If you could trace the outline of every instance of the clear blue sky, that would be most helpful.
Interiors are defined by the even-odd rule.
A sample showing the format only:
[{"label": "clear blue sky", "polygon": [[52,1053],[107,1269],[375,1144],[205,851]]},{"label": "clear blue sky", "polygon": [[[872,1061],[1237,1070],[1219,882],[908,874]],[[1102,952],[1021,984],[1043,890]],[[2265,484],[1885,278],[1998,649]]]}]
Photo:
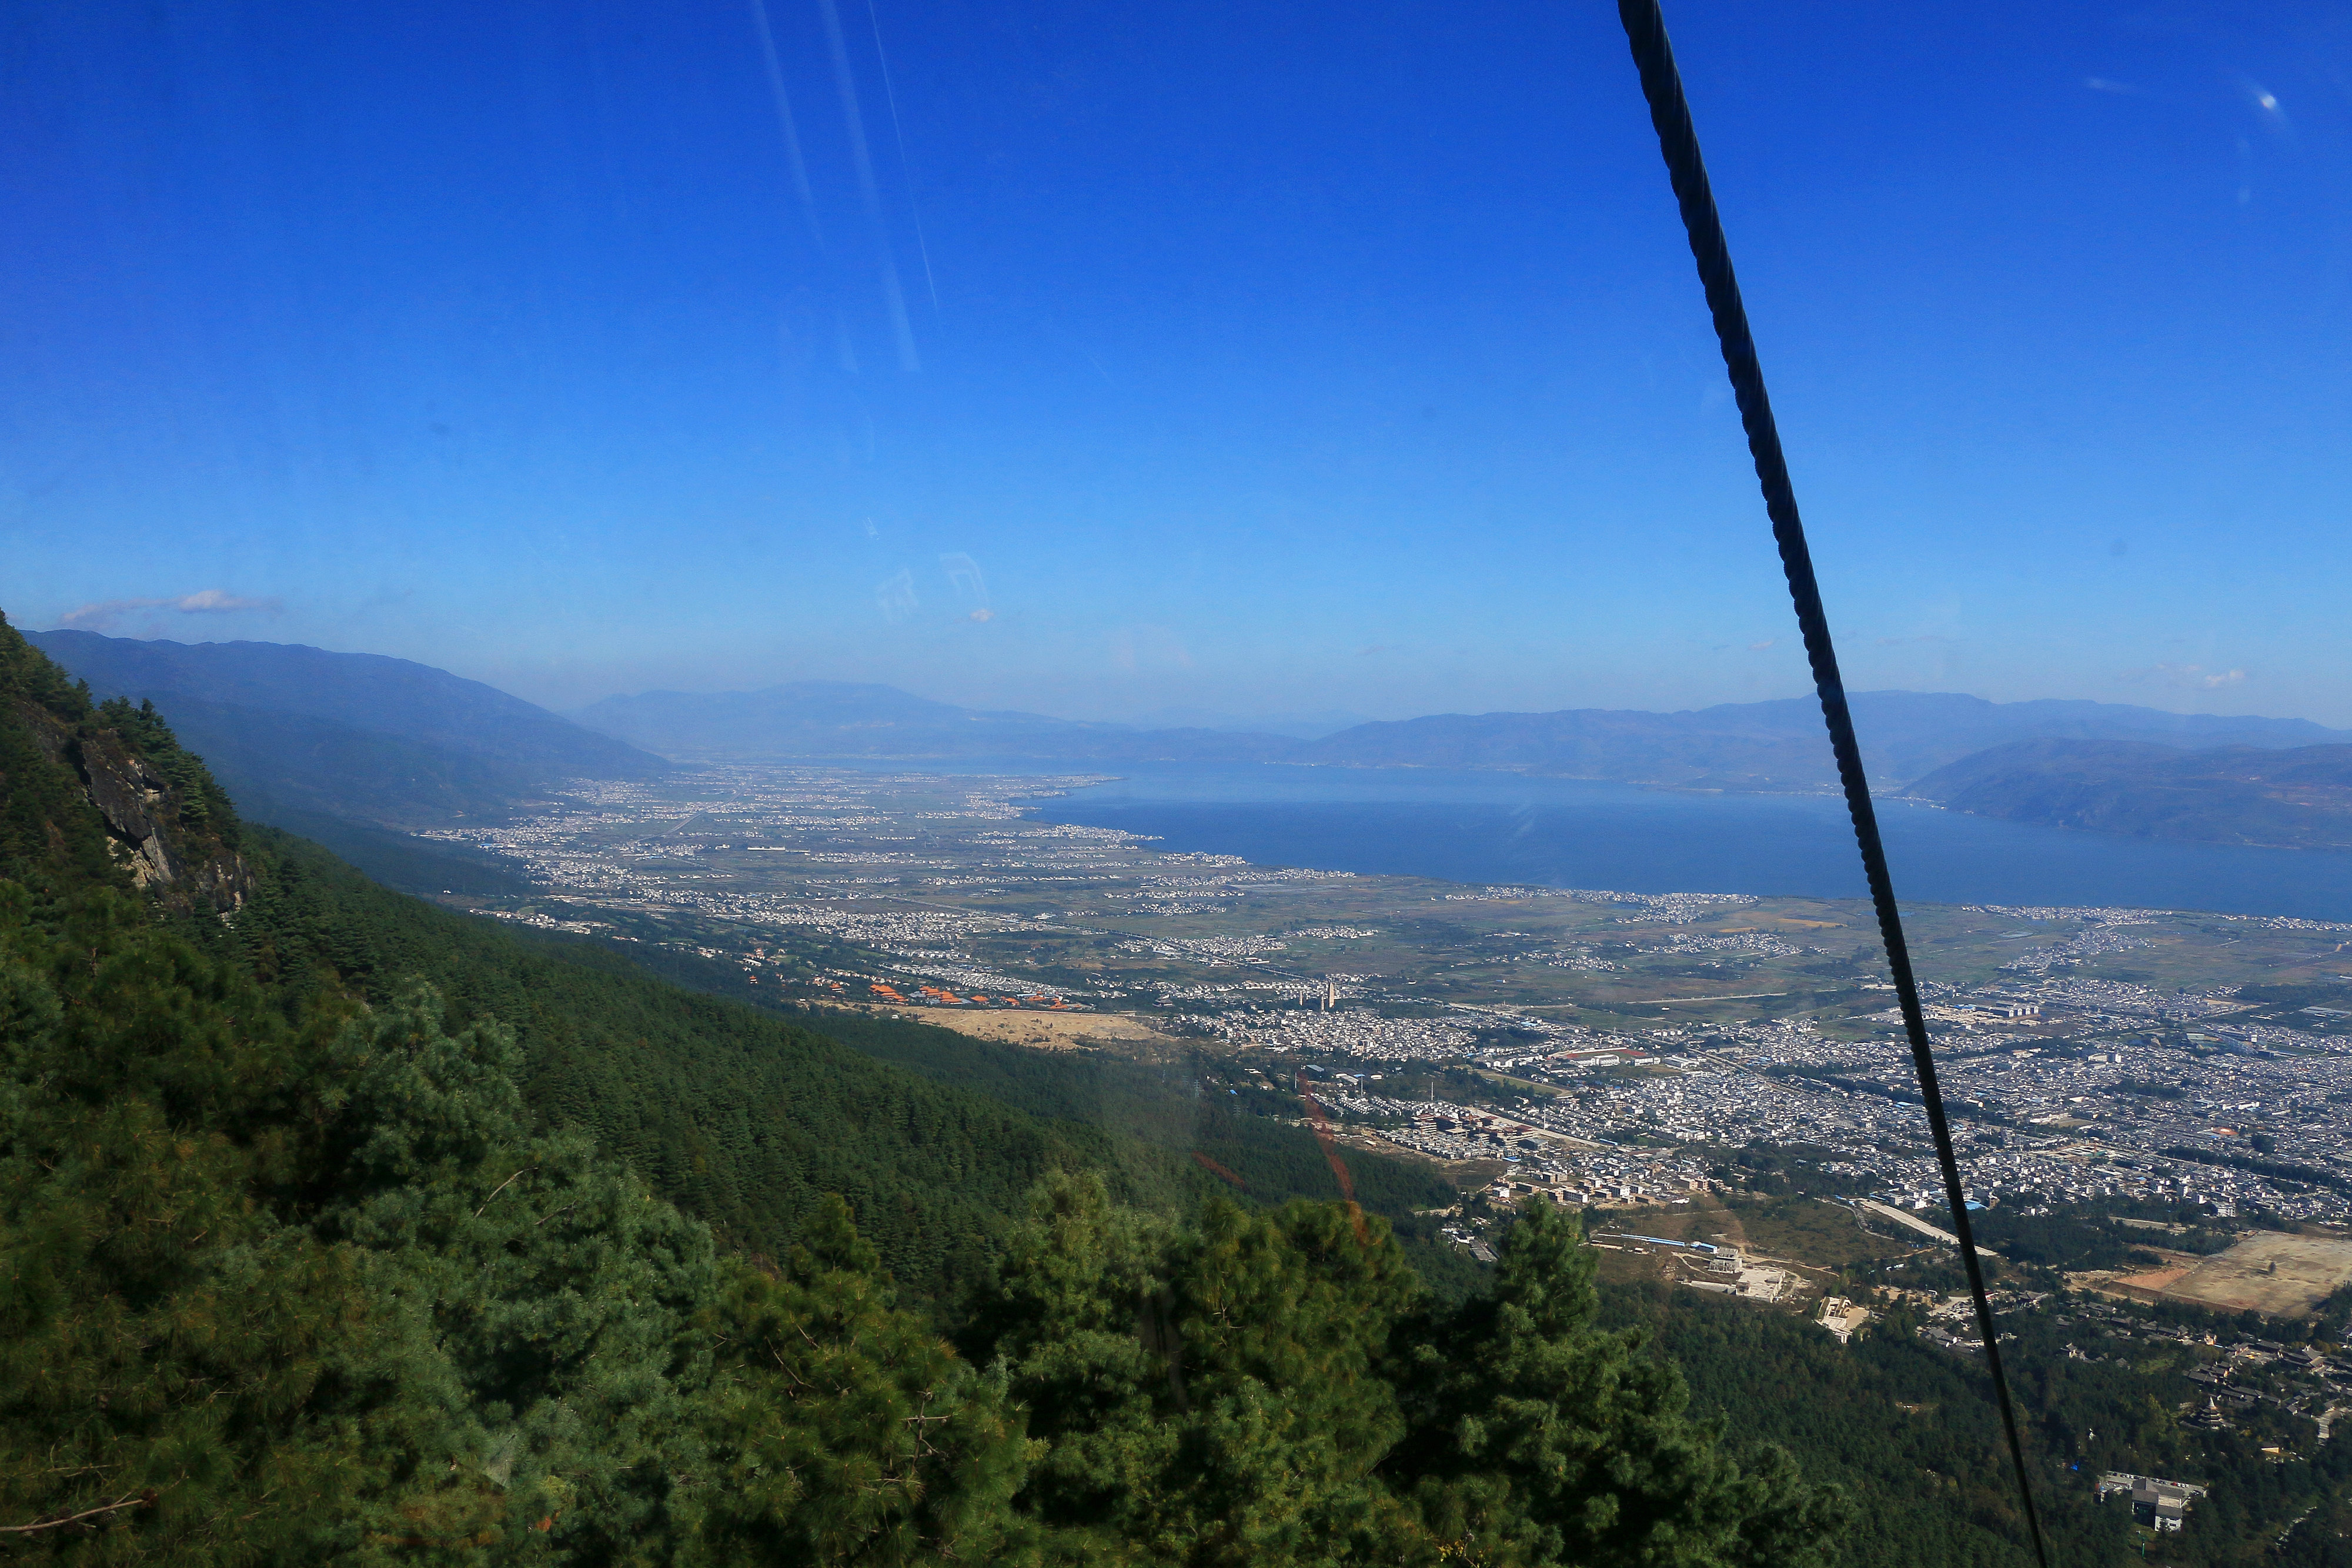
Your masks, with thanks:
[{"label": "clear blue sky", "polygon": [[[1109,5],[824,0],[234,5],[26,0],[0,16],[0,603],[17,622],[199,640],[250,637],[415,656],[560,706],[653,685],[720,689],[804,676],[885,680],[950,699],[1089,716],[1692,705],[1802,690],[1785,596],[1613,8],[1605,4]],[[1691,4],[1668,8],[1853,684],[2352,719],[2352,14],[2341,5]]]}]

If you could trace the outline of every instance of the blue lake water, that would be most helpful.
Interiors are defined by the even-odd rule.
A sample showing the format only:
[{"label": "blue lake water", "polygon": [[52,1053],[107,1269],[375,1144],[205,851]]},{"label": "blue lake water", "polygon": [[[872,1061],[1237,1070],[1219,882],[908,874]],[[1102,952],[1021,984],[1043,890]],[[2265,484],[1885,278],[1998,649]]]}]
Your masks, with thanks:
[{"label": "blue lake water", "polygon": [[[1123,768],[1121,779],[1034,803],[1039,819],[1156,835],[1162,850],[1233,853],[1260,863],[1456,880],[1653,892],[1687,891],[1856,897],[1866,895],[1843,801],[1825,796],[1707,795],[1475,772],[1250,766],[1157,766]],[[2352,921],[2352,854],[2181,843],[2008,823],[1904,802],[1882,801],[1879,810],[1898,894],[1907,901],[2162,907]]]}]

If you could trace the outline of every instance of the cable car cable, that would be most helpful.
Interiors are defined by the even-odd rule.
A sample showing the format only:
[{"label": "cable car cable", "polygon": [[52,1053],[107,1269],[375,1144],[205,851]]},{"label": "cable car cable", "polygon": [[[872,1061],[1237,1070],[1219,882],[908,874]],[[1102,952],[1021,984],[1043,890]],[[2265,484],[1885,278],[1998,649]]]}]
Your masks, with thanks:
[{"label": "cable car cable", "polygon": [[2048,1568],[2049,1559],[1990,1309],[1916,986],[1845,691],[1765,382],[1658,0],[1619,0],[1619,10],[1706,298],[1780,553],[1835,758],[1894,981],[1918,1080],[2037,1563]]}]

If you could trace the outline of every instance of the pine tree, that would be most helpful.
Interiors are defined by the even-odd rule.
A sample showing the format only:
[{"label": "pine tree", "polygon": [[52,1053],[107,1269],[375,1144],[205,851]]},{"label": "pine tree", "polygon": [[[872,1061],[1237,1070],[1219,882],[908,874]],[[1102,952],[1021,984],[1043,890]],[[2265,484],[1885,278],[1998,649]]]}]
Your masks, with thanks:
[{"label": "pine tree", "polygon": [[[352,1021],[336,1043],[335,1145],[344,1152],[327,1177],[337,1196],[317,1218],[318,1235],[371,1255],[381,1291],[424,1313],[459,1396],[452,1471],[467,1479],[444,1490],[475,1500],[459,1508],[476,1535],[604,1563],[663,1562],[698,1515],[690,1479],[707,1467],[694,1404],[709,1381],[709,1348],[695,1320],[715,1286],[713,1247],[707,1228],[681,1216],[576,1134],[532,1137],[514,1077],[520,1061],[510,1033],[487,1022],[453,1036],[446,1031],[438,996],[420,987],[388,1011]],[[447,1521],[408,1532],[422,1542],[446,1543]]]},{"label": "pine tree", "polygon": [[1060,1178],[1040,1190],[1032,1224],[1015,1238],[971,1331],[974,1354],[1002,1366],[1045,1447],[1022,1500],[1069,1552],[1094,1552],[1108,1560],[1190,1563],[1411,1562],[1426,1553],[1426,1538],[1370,1474],[1403,1426],[1381,1368],[1391,1325],[1419,1289],[1385,1228],[1373,1221],[1362,1238],[1339,1207],[1297,1204],[1270,1215],[1213,1199],[1190,1228],[1110,1207],[1096,1177]]},{"label": "pine tree", "polygon": [[703,1320],[719,1363],[704,1419],[717,1469],[699,1538],[683,1561],[695,1563],[897,1564],[924,1562],[1006,1563],[1034,1555],[1036,1534],[1013,1514],[1010,1504],[1025,1474],[1027,1444],[1001,1375],[979,1375],[919,1319],[897,1308],[874,1249],[856,1234],[848,1206],[836,1197],[779,1270],[739,1260]]},{"label": "pine tree", "polygon": [[1716,1565],[1795,1568],[1818,1562],[1851,1512],[1842,1494],[1804,1485],[1785,1455],[1771,1451],[1747,1472],[1724,1450],[1719,1431],[1688,1418],[1683,1378],[1672,1364],[1646,1354],[1640,1332],[1605,1333],[1595,1326],[1594,1262],[1577,1221],[1554,1205],[1524,1207],[1500,1249],[1491,1291],[1417,1326],[1407,1399],[1413,1431],[1392,1459],[1391,1472],[1420,1508],[1432,1531],[1483,1562],[1618,1568]]},{"label": "pine tree", "polygon": [[102,883],[58,907],[0,884],[0,1514],[15,1550],[70,1561],[303,1562],[362,1553],[371,1523],[395,1518],[444,1423],[446,1385],[420,1318],[383,1291],[366,1260],[279,1220],[267,1200],[301,1182],[317,1041],[278,1018],[251,985],[155,923],[130,898]]}]

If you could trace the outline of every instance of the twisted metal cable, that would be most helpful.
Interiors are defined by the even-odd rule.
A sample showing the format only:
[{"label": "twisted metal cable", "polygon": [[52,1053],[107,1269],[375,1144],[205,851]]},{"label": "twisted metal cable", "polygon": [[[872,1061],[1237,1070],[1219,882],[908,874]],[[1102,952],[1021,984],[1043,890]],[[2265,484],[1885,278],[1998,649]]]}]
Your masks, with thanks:
[{"label": "twisted metal cable", "polygon": [[1720,221],[1657,0],[1619,0],[1619,10],[1710,310],[1776,540],[1835,758],[1911,1049],[2021,1502],[2039,1568],[2049,1568],[2049,1558],[1968,1211],[1966,1199],[1897,904],[1838,663],[1766,386]]}]

